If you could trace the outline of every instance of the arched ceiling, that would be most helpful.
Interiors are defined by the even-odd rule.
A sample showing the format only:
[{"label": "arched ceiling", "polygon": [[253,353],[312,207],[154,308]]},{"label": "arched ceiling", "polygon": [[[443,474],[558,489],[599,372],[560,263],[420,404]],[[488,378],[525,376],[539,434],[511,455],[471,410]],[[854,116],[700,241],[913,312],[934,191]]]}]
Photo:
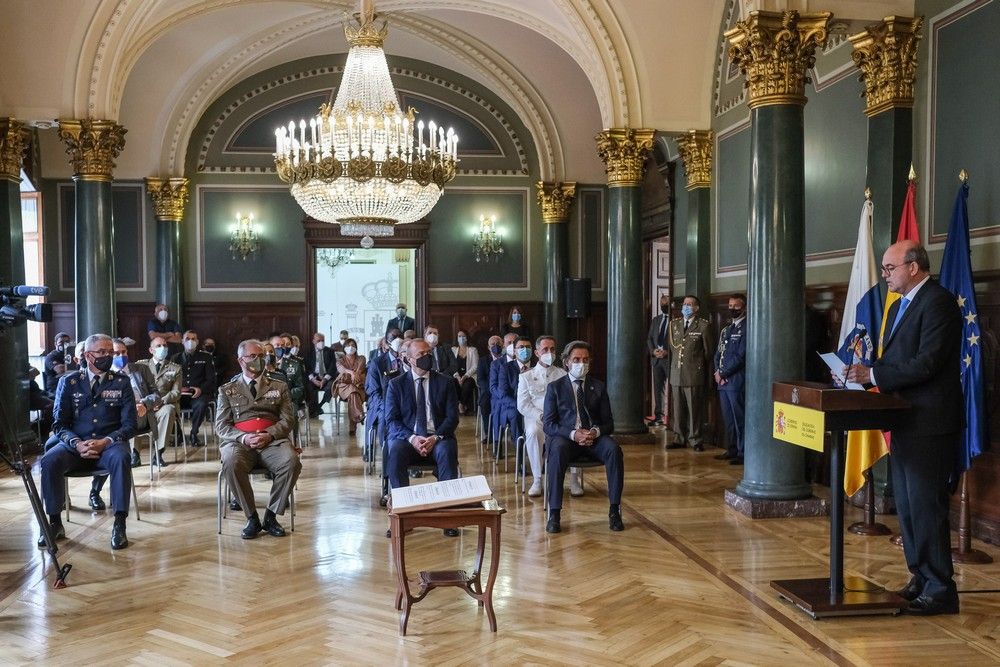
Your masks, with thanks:
[{"label": "arched ceiling", "polygon": [[[604,179],[592,137],[603,127],[626,126],[675,131],[709,126],[712,70],[724,0],[378,0],[377,9],[391,20],[386,53],[431,62],[486,85],[516,112],[533,136],[542,178],[596,182]],[[122,178],[180,174],[193,127],[210,104],[234,84],[269,67],[305,57],[345,52],[342,17],[358,8],[353,0],[15,0],[4,7],[10,27],[0,45],[1,62],[15,65],[0,70],[0,114],[30,120],[86,116],[119,120],[130,132],[115,175]]]}]

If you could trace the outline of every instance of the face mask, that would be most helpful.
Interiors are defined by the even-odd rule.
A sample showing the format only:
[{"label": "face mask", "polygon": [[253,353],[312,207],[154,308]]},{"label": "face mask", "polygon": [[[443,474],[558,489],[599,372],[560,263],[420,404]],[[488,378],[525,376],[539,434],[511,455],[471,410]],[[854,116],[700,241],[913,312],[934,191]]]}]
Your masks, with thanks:
[{"label": "face mask", "polygon": [[415,361],[415,367],[423,371],[428,371],[432,368],[433,364],[433,357],[430,355],[426,355],[419,358]]},{"label": "face mask", "polygon": [[521,314],[516,312],[511,315],[511,320],[516,323],[516,322],[520,322],[521,318]]},{"label": "face mask", "polygon": [[323,342],[319,342],[315,343],[315,348],[317,351],[321,351],[325,348],[325,343]]},{"label": "face mask", "polygon": [[406,309],[400,308],[396,310],[397,315],[399,319],[403,319],[406,315]]},{"label": "face mask", "polygon": [[389,344],[390,348],[395,352],[398,352],[403,342],[401,338],[394,338]]},{"label": "face mask", "polygon": [[490,346],[490,350],[493,356],[498,356],[501,354],[502,350],[501,345],[497,344],[495,344]]},{"label": "face mask", "polygon": [[120,370],[124,368],[128,363],[128,359],[127,355],[114,355],[112,362],[112,366],[116,369]]},{"label": "face mask", "polygon": [[168,311],[166,310],[160,310],[156,315],[157,319],[162,322],[165,322],[168,318]]},{"label": "face mask", "polygon": [[514,356],[514,345],[512,344],[508,344],[505,349],[506,354],[509,358]]},{"label": "face mask", "polygon": [[261,358],[255,358],[246,363],[245,369],[248,374],[254,377],[258,376],[263,372],[265,364],[265,359]]},{"label": "face mask", "polygon": [[294,356],[297,356],[299,349],[298,347],[294,346],[290,348],[290,354]]},{"label": "face mask", "polygon": [[694,313],[694,308],[690,305],[683,305],[681,311],[682,309],[682,314],[686,319],[692,317]]},{"label": "face mask", "polygon": [[208,353],[214,352],[216,346],[212,345],[205,345],[204,348],[205,351],[210,352]]},{"label": "face mask", "polygon": [[57,345],[55,349],[59,352],[61,353],[65,352],[66,346],[64,343],[61,343]]},{"label": "face mask", "polygon": [[344,350],[346,354],[351,355],[355,354],[356,350],[356,347],[352,346],[346,346]]},{"label": "face mask", "polygon": [[734,320],[740,318],[743,314],[743,309],[729,309],[729,313],[730,317]]},{"label": "face mask", "polygon": [[285,354],[285,348],[280,347],[276,347],[275,350],[275,356],[278,360],[279,359],[283,358]]},{"label": "face mask", "polygon": [[167,357],[168,351],[168,347],[158,347],[153,349],[153,354],[154,358],[159,361],[163,361]]},{"label": "face mask", "polygon": [[438,340],[438,335],[433,333],[429,333],[425,337],[426,342],[432,346],[436,344]]},{"label": "face mask", "polygon": [[276,355],[273,353],[265,353],[264,361],[265,365],[272,366],[276,363]]},{"label": "face mask", "polygon": [[189,340],[184,340],[183,345],[187,352],[192,352],[196,350],[198,343],[196,340]]},{"label": "face mask", "polygon": [[589,370],[589,364],[579,362],[570,364],[568,372],[575,380],[581,380],[585,378]]},{"label": "face mask", "polygon": [[660,309],[663,314],[669,314],[670,310],[670,308],[669,304],[660,304]]},{"label": "face mask", "polygon": [[526,363],[530,358],[531,354],[531,350],[528,348],[522,348],[517,348],[516,353],[517,359],[523,363]]},{"label": "face mask", "polygon": [[104,373],[109,371],[112,366],[113,360],[112,356],[106,356],[102,357],[98,357],[93,359],[93,364],[100,372]]},{"label": "face mask", "polygon": [[554,353],[547,352],[540,355],[540,360],[545,366],[550,366],[554,363],[555,357]]},{"label": "face mask", "polygon": [[457,341],[459,346],[465,346],[467,342],[467,338],[464,336],[458,336]]}]

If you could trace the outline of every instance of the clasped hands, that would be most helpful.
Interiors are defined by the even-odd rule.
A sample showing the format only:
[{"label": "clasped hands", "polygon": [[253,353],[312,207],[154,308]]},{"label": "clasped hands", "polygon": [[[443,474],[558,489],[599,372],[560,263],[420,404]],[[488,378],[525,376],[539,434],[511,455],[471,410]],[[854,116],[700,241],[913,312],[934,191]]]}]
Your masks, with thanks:
[{"label": "clasped hands", "polygon": [[429,455],[433,448],[440,439],[437,435],[432,435],[424,436],[414,435],[411,439],[412,446],[423,456]]},{"label": "clasped hands", "polygon": [[101,438],[99,439],[94,439],[80,440],[76,443],[75,447],[81,457],[87,459],[97,459],[105,448],[112,443],[111,438]]},{"label": "clasped hands", "polygon": [[714,378],[717,384],[717,385],[721,386],[725,385],[728,381],[727,379],[721,377],[720,371],[714,371]]},{"label": "clasped hands", "polygon": [[598,436],[598,431],[594,427],[588,430],[580,428],[574,432],[574,439],[577,444],[588,447],[593,445]]},{"label": "clasped hands", "polygon": [[663,348],[658,347],[653,351],[652,355],[657,359],[661,359],[667,356],[667,351]]},{"label": "clasped hands", "polygon": [[252,449],[262,449],[272,442],[274,438],[270,434],[265,431],[260,431],[246,435],[243,439],[243,444]]}]

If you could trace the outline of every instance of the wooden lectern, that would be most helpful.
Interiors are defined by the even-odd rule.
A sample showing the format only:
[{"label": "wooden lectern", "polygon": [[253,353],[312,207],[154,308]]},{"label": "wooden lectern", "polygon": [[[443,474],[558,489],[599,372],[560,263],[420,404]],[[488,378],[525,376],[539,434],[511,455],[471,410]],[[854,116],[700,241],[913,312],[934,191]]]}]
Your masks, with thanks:
[{"label": "wooden lectern", "polygon": [[830,454],[831,460],[830,561],[830,578],[771,581],[771,585],[783,597],[794,603],[815,619],[828,616],[880,614],[896,614],[908,604],[904,599],[859,577],[843,577],[844,487],[846,431],[876,429],[889,430],[904,416],[909,404],[899,398],[879,393],[839,389],[827,384],[799,381],[795,382],[774,382],[772,392],[774,403],[774,437],[791,443],[822,451],[825,431],[831,431]]}]

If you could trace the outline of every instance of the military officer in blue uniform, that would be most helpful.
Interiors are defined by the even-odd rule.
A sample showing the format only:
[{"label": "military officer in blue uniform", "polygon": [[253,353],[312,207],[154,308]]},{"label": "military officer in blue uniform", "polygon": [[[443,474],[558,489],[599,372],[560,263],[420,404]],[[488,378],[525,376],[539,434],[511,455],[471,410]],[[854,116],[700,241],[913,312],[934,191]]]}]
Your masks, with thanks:
[{"label": "military officer in blue uniform", "polygon": [[729,298],[728,305],[731,322],[723,328],[714,358],[714,377],[718,390],[721,410],[725,423],[727,435],[727,451],[715,457],[720,460],[729,460],[731,465],[742,465],[744,458],[744,392],[746,341],[746,297],[741,294],[734,294]]},{"label": "military officer in blue uniform", "polygon": [[[58,441],[41,458],[41,486],[54,540],[66,536],[59,516],[64,504],[64,474],[69,471],[101,467],[111,473],[111,501],[116,513],[110,545],[116,550],[128,547],[125,524],[129,509],[131,474],[129,440],[135,432],[137,422],[136,401],[129,377],[111,372],[113,356],[112,338],[103,334],[93,334],[86,339],[80,370],[65,374],[60,380],[56,392],[53,431]],[[39,541],[39,547],[46,547],[44,535]]]}]

